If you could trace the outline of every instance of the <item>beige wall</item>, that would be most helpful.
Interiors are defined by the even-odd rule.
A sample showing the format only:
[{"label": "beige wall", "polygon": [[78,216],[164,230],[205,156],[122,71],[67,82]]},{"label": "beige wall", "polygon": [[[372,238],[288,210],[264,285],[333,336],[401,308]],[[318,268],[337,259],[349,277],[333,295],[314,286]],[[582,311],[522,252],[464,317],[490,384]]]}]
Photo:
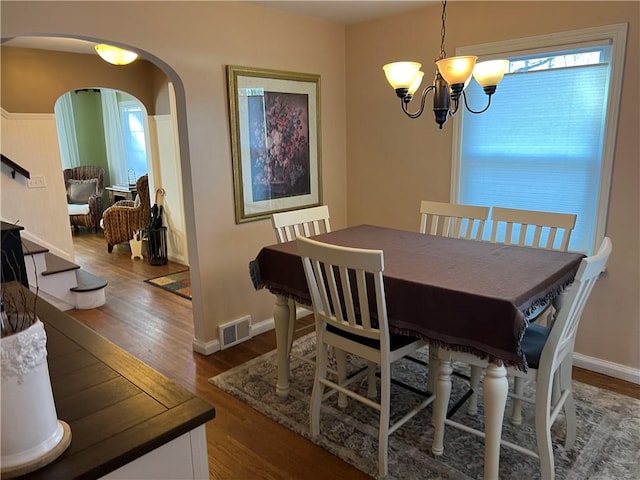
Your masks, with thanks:
[{"label": "beige wall", "polygon": [[[448,200],[450,188],[451,124],[440,132],[429,117],[410,121],[399,110],[399,101],[385,81],[380,66],[395,59],[417,59],[426,65],[439,54],[440,9],[437,5],[414,13],[347,27],[279,12],[258,6],[231,2],[128,2],[125,15],[100,2],[2,2],[2,36],[11,36],[32,33],[69,34],[124,43],[143,50],[171,76],[169,65],[182,82],[177,82],[182,155],[189,248],[194,276],[194,313],[197,339],[206,342],[217,337],[216,325],[250,313],[256,322],[272,316],[273,297],[265,291],[253,292],[246,266],[263,245],[275,241],[268,221],[235,225],[224,65],[230,64],[314,73],[322,75],[322,137],[324,200],[331,208],[334,229],[349,225],[365,222],[416,230],[419,199]],[[575,2],[449,2],[446,51],[454,53],[455,47],[613,23],[630,22],[608,229],[615,246],[607,274],[600,282],[588,307],[578,342],[579,353],[630,369],[640,369],[639,280],[638,114],[639,3],[631,2]],[[153,8],[154,22],[142,22]]]},{"label": "beige wall", "polygon": [[[309,19],[258,6],[233,2],[124,2],[121,9],[114,9],[111,2],[2,2],[1,6],[2,38],[31,34],[65,35],[117,43],[145,51],[142,57],[155,61],[175,83],[177,99],[187,228],[193,285],[196,344],[202,346],[217,338],[217,325],[250,314],[255,322],[270,318],[273,310],[273,296],[266,291],[254,292],[248,272],[248,265],[262,246],[276,241],[268,220],[235,225],[231,152],[229,134],[225,72],[224,67],[228,64],[321,74],[322,156],[323,200],[331,209],[334,228],[346,226],[346,133],[344,27],[324,21]],[[153,21],[149,22],[149,11],[153,11]]]},{"label": "beige wall", "polygon": [[[12,113],[53,113],[56,100],[66,92],[89,87],[117,89],[128,92],[140,100],[145,106],[149,115],[155,114],[157,97],[163,86],[157,79],[164,77],[152,63],[142,60],[124,68],[107,64],[96,55],[49,51],[3,46],[0,50],[2,65],[0,91],[2,107]],[[165,86],[168,79],[164,75]],[[5,24],[3,20],[3,32]]]},{"label": "beige wall", "polygon": [[[428,66],[439,55],[441,11],[439,4],[408,15],[387,18],[353,26],[347,29],[347,59],[348,216],[350,224],[373,223],[415,230],[419,227],[418,207],[421,199],[449,201],[450,190],[453,124],[447,124],[439,131],[430,110],[417,120],[409,120],[400,110],[399,100],[385,80],[381,65],[396,60],[413,60],[422,62],[426,80],[435,71]],[[640,243],[639,150],[638,133],[640,100],[638,87],[640,4],[635,2],[461,2],[449,2],[447,9],[446,52],[453,56],[457,47],[625,22],[629,24],[623,85],[607,233],[612,239],[614,247],[607,274],[598,284],[584,314],[576,350],[581,354],[636,369],[640,368],[640,304],[639,261]],[[563,114],[561,106],[553,114]]]},{"label": "beige wall", "polygon": [[40,176],[44,178],[46,188],[27,188],[27,179],[18,174],[13,180],[10,168],[2,164],[2,175],[0,179],[0,211],[2,220],[11,223],[17,223],[25,228],[23,236],[48,248],[51,252],[68,260],[74,261],[73,246],[66,202],[66,194],[63,176],[54,114],[34,114],[10,113],[2,109],[1,127],[1,137],[2,153],[30,172],[31,177]]}]

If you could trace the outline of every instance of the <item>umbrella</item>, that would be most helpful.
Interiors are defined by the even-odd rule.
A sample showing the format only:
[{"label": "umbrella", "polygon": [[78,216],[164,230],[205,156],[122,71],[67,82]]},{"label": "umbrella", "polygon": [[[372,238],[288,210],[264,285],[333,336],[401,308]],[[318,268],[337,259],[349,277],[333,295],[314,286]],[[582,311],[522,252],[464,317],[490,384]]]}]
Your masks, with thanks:
[{"label": "umbrella", "polygon": [[155,195],[155,202],[151,210],[151,218],[149,228],[148,244],[149,248],[150,264],[157,265],[165,264],[167,260],[164,235],[164,228],[162,224],[163,204],[162,206],[163,197],[167,194],[163,188],[157,188]]},{"label": "umbrella", "polygon": [[[162,204],[158,205],[159,196],[163,197],[167,194],[163,188],[157,188],[155,195],[155,204],[152,206],[151,211],[150,229],[160,229],[162,226],[162,220],[163,208]],[[162,203],[162,197],[160,203]]]}]

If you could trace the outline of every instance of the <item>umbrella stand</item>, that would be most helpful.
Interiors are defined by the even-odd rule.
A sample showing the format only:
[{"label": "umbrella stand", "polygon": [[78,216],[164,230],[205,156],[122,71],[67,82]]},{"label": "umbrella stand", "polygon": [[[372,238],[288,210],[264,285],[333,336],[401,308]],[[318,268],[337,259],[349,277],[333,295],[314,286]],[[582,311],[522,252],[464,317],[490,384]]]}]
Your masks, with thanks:
[{"label": "umbrella stand", "polygon": [[147,230],[147,234],[149,251],[149,263],[152,265],[163,265],[168,262],[167,251],[166,232],[167,228],[162,225],[163,204],[166,193],[163,188],[158,188],[155,193],[155,203],[151,210],[151,219]]}]

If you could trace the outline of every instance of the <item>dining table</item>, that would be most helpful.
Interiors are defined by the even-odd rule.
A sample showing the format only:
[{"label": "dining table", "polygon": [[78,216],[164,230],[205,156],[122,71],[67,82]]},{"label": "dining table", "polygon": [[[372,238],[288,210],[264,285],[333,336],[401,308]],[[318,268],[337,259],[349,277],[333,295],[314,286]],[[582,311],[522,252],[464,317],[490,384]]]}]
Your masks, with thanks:
[{"label": "dining table", "polygon": [[[318,241],[348,247],[383,250],[384,268],[383,274],[390,332],[420,337],[429,342],[430,348],[442,347],[451,351],[463,351],[487,360],[488,364],[483,383],[485,411],[504,412],[508,390],[506,365],[526,371],[527,363],[520,344],[531,315],[560,295],[572,282],[584,255],[580,253],[566,252],[439,236],[372,225],[358,225],[311,237]],[[255,289],[267,288],[275,296],[274,319],[276,334],[278,369],[276,393],[284,399],[290,391],[289,360],[292,340],[290,332],[295,318],[289,310],[290,299],[307,306],[312,305],[301,259],[295,241],[265,246],[248,266]],[[485,418],[485,478],[497,478],[502,421],[502,414],[493,414]],[[439,371],[440,379],[449,378],[449,372]]]}]

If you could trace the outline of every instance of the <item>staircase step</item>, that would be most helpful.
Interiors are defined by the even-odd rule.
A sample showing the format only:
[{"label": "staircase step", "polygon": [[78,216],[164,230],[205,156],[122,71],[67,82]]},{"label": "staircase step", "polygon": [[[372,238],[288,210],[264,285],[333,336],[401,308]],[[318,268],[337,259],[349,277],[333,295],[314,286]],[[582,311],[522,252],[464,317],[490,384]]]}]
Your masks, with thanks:
[{"label": "staircase step", "polygon": [[84,270],[80,269],[76,271],[77,286],[70,289],[71,291],[76,292],[88,292],[98,290],[103,288],[107,286],[107,281],[99,277]]},{"label": "staircase step", "polygon": [[[22,242],[22,249],[24,256],[29,258],[27,272],[30,288],[40,288],[39,294],[57,308],[63,311],[72,309],[85,310],[97,308],[106,303],[106,291],[107,281],[81,269],[79,265],[51,253],[49,249],[23,237]],[[54,274],[60,274],[54,277],[50,276]]]},{"label": "staircase step", "polygon": [[34,255],[40,253],[48,253],[49,249],[23,237],[21,238],[23,253],[25,255]]},{"label": "staircase step", "polygon": [[43,276],[50,275],[57,273],[69,271],[76,270],[80,269],[80,266],[74,263],[50,253],[45,253],[46,271],[41,272]]}]

